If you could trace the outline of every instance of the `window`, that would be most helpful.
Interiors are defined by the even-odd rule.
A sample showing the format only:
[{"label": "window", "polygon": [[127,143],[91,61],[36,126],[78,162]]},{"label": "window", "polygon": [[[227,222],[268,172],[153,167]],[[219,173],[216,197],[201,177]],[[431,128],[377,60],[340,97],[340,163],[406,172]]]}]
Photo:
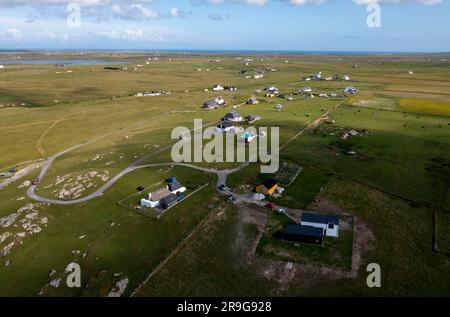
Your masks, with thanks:
[{"label": "window", "polygon": [[328,224],[328,229],[333,230],[334,230],[335,225],[333,224]]}]

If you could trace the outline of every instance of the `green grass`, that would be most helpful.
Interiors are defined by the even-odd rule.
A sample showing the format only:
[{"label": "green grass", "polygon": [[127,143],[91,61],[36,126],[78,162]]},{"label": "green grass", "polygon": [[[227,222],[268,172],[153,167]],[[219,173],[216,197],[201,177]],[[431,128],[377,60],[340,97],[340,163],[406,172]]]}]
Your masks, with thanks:
[{"label": "green grass", "polygon": [[300,173],[296,180],[291,185],[286,188],[284,193],[279,198],[275,199],[275,202],[280,205],[292,208],[298,208],[303,209],[307,208],[309,204],[313,202],[314,198],[319,194],[321,190],[326,184],[330,176],[325,172],[309,167],[305,167]]},{"label": "green grass", "polygon": [[[322,56],[310,55],[289,57],[289,65],[276,55],[262,62],[257,59],[248,68],[251,72],[267,66],[280,68],[278,73],[269,73],[261,80],[246,80],[238,72],[244,66],[232,56],[219,56],[221,63],[205,63],[206,56],[182,56],[175,54],[171,63],[165,57],[137,71],[108,71],[102,65],[69,67],[74,73],[57,75],[53,65],[10,66],[0,72],[2,87],[0,115],[0,170],[42,157],[38,147],[48,156],[110,132],[108,137],[70,152],[57,159],[38,189],[37,193],[49,198],[55,198],[55,181],[58,176],[83,174],[90,171],[109,172],[110,177],[140,158],[171,142],[170,133],[175,126],[192,127],[193,118],[201,118],[207,123],[214,123],[233,108],[208,111],[200,110],[202,102],[219,94],[203,91],[215,84],[239,86],[239,91],[222,93],[230,105],[241,103],[269,84],[275,84],[284,93],[294,93],[304,86],[311,85],[315,92],[338,92],[348,84],[343,82],[303,82],[300,78],[321,69],[325,75],[348,74],[360,92],[329,116],[335,128],[320,128],[314,133],[298,137],[282,152],[282,158],[305,168],[279,201],[284,205],[300,208],[307,206],[324,186],[324,196],[362,219],[375,234],[375,246],[363,257],[363,263],[379,261],[382,266],[384,289],[367,290],[363,268],[357,279],[331,281],[320,279],[304,288],[292,282],[281,292],[275,282],[255,273],[260,267],[239,262],[243,250],[235,248],[236,229],[242,224],[235,209],[226,213],[227,217],[202,230],[189,247],[165,267],[143,295],[322,295],[448,295],[448,260],[431,252],[432,230],[430,211],[422,203],[437,209],[449,209],[448,170],[450,139],[449,121],[445,111],[449,101],[450,73],[446,64],[413,56],[338,56]],[[43,206],[39,214],[49,217],[49,223],[40,234],[25,238],[6,258],[0,259],[0,267],[10,260],[11,266],[0,271],[0,295],[36,295],[49,280],[48,275],[54,267],[59,277],[70,260],[80,261],[83,285],[90,284],[86,290],[45,289],[45,295],[103,296],[109,292],[118,278],[114,272],[131,279],[126,296],[162,261],[221,200],[216,194],[214,177],[190,170],[162,168],[140,170],[125,176],[101,197],[80,205],[66,206]],[[211,186],[178,206],[157,222],[116,205],[117,200],[128,195],[138,186],[157,182],[172,173],[193,184],[210,182]],[[243,116],[253,114],[263,116],[256,126],[278,126],[281,132],[280,143],[284,144],[312,121],[338,104],[340,100],[295,97],[293,102],[278,98],[267,100],[259,94],[262,104],[237,108]],[[0,191],[0,217],[5,217],[31,201],[26,196],[26,189],[17,188],[23,181],[38,176],[36,171]],[[230,176],[226,185],[237,190],[243,184],[257,185],[260,168],[258,163]],[[131,97],[138,90],[171,89],[171,96],[140,98]],[[121,55],[127,65],[144,64],[148,57],[146,53],[130,53]],[[361,136],[341,141],[340,133],[352,128],[368,130]],[[170,161],[170,151],[148,159],[148,163]],[[258,235],[255,227],[244,226],[246,235],[250,240]],[[88,195],[105,182],[98,180],[82,194]],[[200,164],[205,166],[227,169],[234,164]],[[71,255],[75,249],[88,253],[84,259]],[[104,53],[89,53],[90,58],[111,58]],[[413,207],[390,196],[391,194],[408,199]],[[23,229],[19,226],[0,230],[18,233]],[[347,150],[355,150],[360,156],[351,157],[344,155]],[[275,112],[276,103],[282,103],[285,111]],[[359,100],[371,100],[368,105],[355,104]],[[328,183],[329,174],[350,182],[334,179]],[[211,72],[196,72],[195,68],[208,68]],[[103,160],[92,161],[96,154],[102,154]],[[387,194],[374,191],[365,185],[380,189]],[[24,58],[36,54],[23,52]],[[414,69],[414,77],[406,74]]]}]

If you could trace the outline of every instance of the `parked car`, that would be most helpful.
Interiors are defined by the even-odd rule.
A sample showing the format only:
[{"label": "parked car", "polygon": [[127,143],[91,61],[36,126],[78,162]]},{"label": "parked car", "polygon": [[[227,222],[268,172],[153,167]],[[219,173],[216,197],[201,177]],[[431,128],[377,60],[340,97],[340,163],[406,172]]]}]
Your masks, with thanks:
[{"label": "parked car", "polygon": [[264,206],[267,208],[273,210],[274,208],[274,204],[270,203],[268,203]]},{"label": "parked car", "polygon": [[286,210],[282,208],[280,208],[276,210],[279,214],[285,214]]},{"label": "parked car", "polygon": [[17,168],[13,167],[15,168],[12,168],[7,172],[12,173],[16,173],[17,172]]},{"label": "parked car", "polygon": [[220,191],[226,191],[226,185],[223,184],[218,187]]},{"label": "parked car", "polygon": [[39,184],[39,179],[37,178],[32,181],[32,185],[35,186]]}]

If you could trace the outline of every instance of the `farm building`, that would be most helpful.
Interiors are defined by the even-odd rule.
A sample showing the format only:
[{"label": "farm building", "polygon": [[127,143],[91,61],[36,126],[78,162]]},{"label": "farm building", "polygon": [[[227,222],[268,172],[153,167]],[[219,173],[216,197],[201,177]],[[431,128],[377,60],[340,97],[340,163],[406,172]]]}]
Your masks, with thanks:
[{"label": "farm building", "polygon": [[326,215],[307,213],[303,213],[301,219],[301,226],[309,226],[322,229],[325,235],[331,237],[339,237],[339,217],[336,215]]},{"label": "farm building", "polygon": [[284,231],[282,234],[282,240],[289,242],[295,242],[306,243],[311,244],[322,245],[323,241],[323,231],[322,229],[310,226],[306,226],[295,224],[287,224],[284,229]]},{"label": "farm building", "polygon": [[203,105],[203,108],[207,109],[211,109],[216,108],[220,106],[224,106],[225,104],[225,99],[224,101],[223,97],[217,97],[217,98],[206,101]]},{"label": "farm building", "polygon": [[256,115],[250,115],[245,118],[248,123],[250,123],[250,124],[255,122],[261,120],[261,117]]},{"label": "farm building", "polygon": [[243,117],[237,112],[233,112],[226,114],[222,119],[222,121],[227,122],[239,122],[243,121]]},{"label": "farm building", "polygon": [[222,86],[218,85],[214,85],[212,89],[214,91],[222,91],[226,89]]},{"label": "farm building", "polygon": [[276,191],[279,186],[277,182],[273,179],[272,178],[265,181],[265,182],[261,184],[256,187],[256,191],[257,193],[261,193],[265,195],[271,195]]},{"label": "farm building", "polygon": [[246,104],[252,105],[259,104],[259,101],[255,98],[257,97],[252,96],[254,97],[252,97],[248,100],[247,100]]}]

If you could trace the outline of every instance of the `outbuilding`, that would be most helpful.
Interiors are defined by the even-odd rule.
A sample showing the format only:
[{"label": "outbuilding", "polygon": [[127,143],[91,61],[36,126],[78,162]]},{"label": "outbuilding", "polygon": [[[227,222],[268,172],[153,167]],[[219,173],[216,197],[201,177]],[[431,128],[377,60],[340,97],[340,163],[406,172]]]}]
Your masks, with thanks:
[{"label": "outbuilding", "polygon": [[250,98],[246,103],[250,105],[260,104],[259,103],[259,102],[256,97],[254,97],[254,96]]},{"label": "outbuilding", "polygon": [[273,178],[269,178],[271,179],[268,179],[261,184],[256,187],[256,191],[257,193],[261,193],[265,195],[272,195],[276,190],[279,186],[277,180],[276,182]]},{"label": "outbuilding", "polygon": [[167,209],[175,205],[178,201],[178,196],[174,194],[171,194],[161,199],[160,203],[160,207],[163,209]]},{"label": "outbuilding", "polygon": [[292,242],[309,243],[307,244],[323,245],[323,230],[319,228],[314,227],[295,224],[286,224],[284,230],[282,234],[282,241]]}]

